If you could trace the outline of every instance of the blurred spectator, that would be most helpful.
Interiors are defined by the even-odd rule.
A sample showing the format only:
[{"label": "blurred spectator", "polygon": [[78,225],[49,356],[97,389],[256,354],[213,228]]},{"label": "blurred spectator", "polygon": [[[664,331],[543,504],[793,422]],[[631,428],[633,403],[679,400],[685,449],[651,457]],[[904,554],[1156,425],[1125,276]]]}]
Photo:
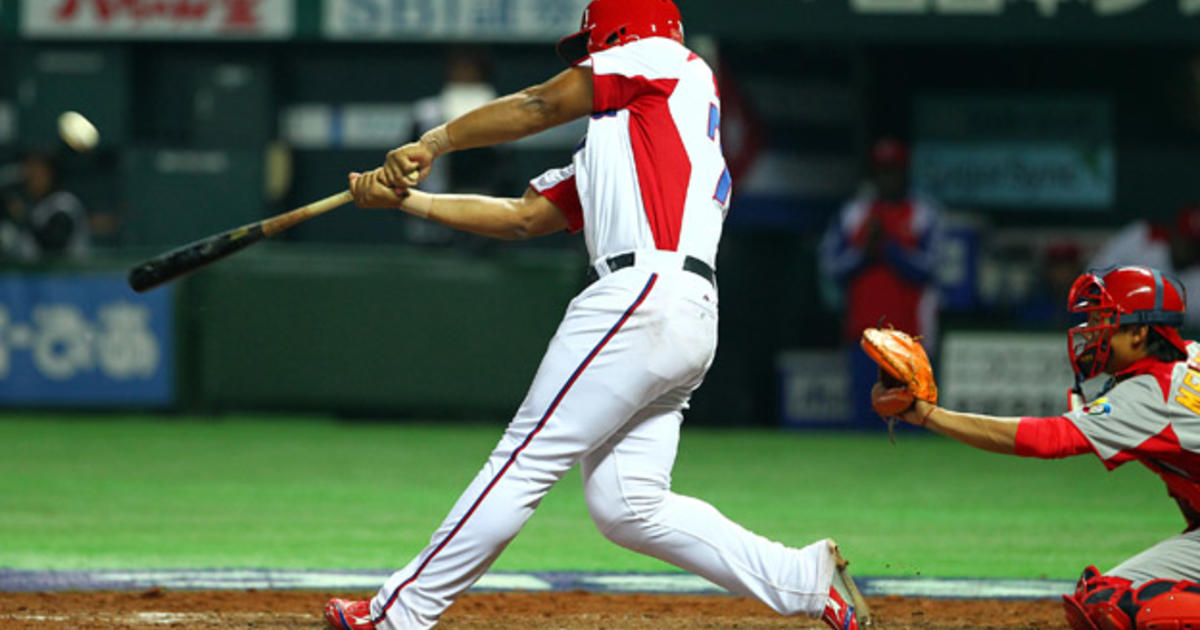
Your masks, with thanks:
[{"label": "blurred spectator", "polygon": [[59,187],[58,175],[54,162],[49,155],[33,152],[25,155],[21,161],[21,180],[19,189],[6,196],[0,221],[0,257],[7,261],[25,263],[58,259],[80,259],[87,255],[90,245],[90,232],[87,215],[82,203],[74,194]]},{"label": "blurred spectator", "polygon": [[851,392],[856,421],[874,422],[875,415],[870,406],[870,390],[876,379],[876,366],[857,346],[863,328],[885,324],[924,337],[926,347],[932,351],[936,348],[937,294],[935,257],[940,225],[940,214],[935,204],[909,190],[909,149],[894,138],[887,137],[875,142],[870,155],[871,177],[856,196],[847,202],[830,225],[822,241],[820,267],[826,282],[840,287],[844,311],[844,339],[850,346]]},{"label": "blurred spectator", "polygon": [[[1111,267],[1131,265],[1153,268],[1176,275],[1183,285],[1188,296],[1194,301],[1200,294],[1200,205],[1186,205],[1177,210],[1173,225],[1159,224],[1144,220],[1138,220],[1125,227],[1105,243],[1089,264],[1089,269],[1106,269]],[[1200,328],[1200,308],[1188,308],[1185,315],[1185,326],[1190,329]]]},{"label": "blurred spectator", "polygon": [[1073,242],[1062,241],[1049,244],[1041,253],[1037,280],[1033,285],[1031,294],[1025,304],[1015,311],[1016,319],[1024,323],[1059,329],[1069,327],[1072,321],[1066,306],[1067,296],[1074,281],[1082,271],[1081,248]]},{"label": "blurred spectator", "polygon": [[[495,99],[498,91],[490,84],[490,70],[483,52],[470,47],[457,47],[448,51],[445,68],[445,83],[440,93],[414,102],[414,131],[412,139],[418,138],[427,131]],[[448,155],[439,169],[435,169],[420,187],[430,193],[459,193],[492,194],[497,192],[497,175],[501,162],[494,147]],[[453,230],[427,221],[408,221],[407,230],[411,241],[428,244],[448,243],[461,237]]]}]

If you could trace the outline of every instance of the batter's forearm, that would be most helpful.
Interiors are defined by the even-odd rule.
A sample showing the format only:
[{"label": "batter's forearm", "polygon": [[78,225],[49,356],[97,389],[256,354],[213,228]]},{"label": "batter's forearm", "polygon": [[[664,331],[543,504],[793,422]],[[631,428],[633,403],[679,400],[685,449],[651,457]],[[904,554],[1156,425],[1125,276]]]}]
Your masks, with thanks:
[{"label": "batter's forearm", "polygon": [[905,419],[908,421],[971,446],[992,452],[1015,455],[1016,433],[1021,418],[1012,418],[955,412],[941,408],[930,409],[923,403],[906,414]]},{"label": "batter's forearm", "polygon": [[[500,98],[458,117],[445,126],[449,146],[435,148],[434,153],[440,154],[453,150],[462,150],[501,144],[517,140],[569,121],[566,117],[531,88],[527,90]],[[426,142],[429,138],[424,136],[422,141]]]},{"label": "batter's forearm", "polygon": [[500,198],[478,195],[431,194],[411,189],[399,208],[409,213],[461,231],[504,240],[524,240],[532,235],[527,214],[522,211],[521,199]]}]

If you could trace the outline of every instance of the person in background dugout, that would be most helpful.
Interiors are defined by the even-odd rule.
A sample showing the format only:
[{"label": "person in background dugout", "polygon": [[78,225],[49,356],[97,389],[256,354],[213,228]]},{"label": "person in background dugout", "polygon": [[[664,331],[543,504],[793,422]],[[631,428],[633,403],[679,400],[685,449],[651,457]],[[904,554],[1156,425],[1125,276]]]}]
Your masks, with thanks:
[{"label": "person in background dugout", "polygon": [[[1104,269],[1124,265],[1134,265],[1154,268],[1177,276],[1188,293],[1192,295],[1200,295],[1200,205],[1191,204],[1180,207],[1171,223],[1157,223],[1146,220],[1137,220],[1126,226],[1105,243],[1089,264],[1087,268]],[[1185,328],[1200,330],[1200,309],[1195,309],[1185,315]]]},{"label": "person in background dugout", "polygon": [[6,197],[0,221],[0,258],[13,262],[28,263],[64,258],[79,259],[87,255],[90,245],[90,233],[87,214],[81,201],[73,194],[59,188],[55,165],[49,156],[38,153],[29,153],[21,160],[22,182],[20,191]]},{"label": "person in background dugout", "polygon": [[875,143],[870,154],[871,181],[839,211],[827,230],[820,248],[820,268],[826,283],[839,287],[844,309],[844,339],[851,347],[851,392],[856,422],[869,422],[874,415],[866,401],[877,374],[877,365],[856,348],[864,328],[888,325],[923,338],[926,348],[935,348],[938,297],[935,273],[936,250],[940,228],[940,212],[932,201],[913,193],[909,184],[909,153],[907,147],[894,138],[885,137]]},{"label": "person in background dugout", "polygon": [[[917,399],[899,418],[982,450],[1004,454],[1050,459],[1094,453],[1110,471],[1129,461],[1139,461],[1164,481],[1169,495],[1177,503],[1187,525],[1183,533],[1163,540],[1102,574],[1094,565],[1085,568],[1073,594],[1063,596],[1066,618],[1073,630],[1162,630],[1200,627],[1200,494],[1200,364],[1197,343],[1184,340],[1177,329],[1186,311],[1186,295],[1177,279],[1149,267],[1124,267],[1106,272],[1089,272],[1078,276],[1068,294],[1067,307],[1082,322],[1068,329],[1068,348],[1078,384],[1106,373],[1110,378],[1098,396],[1085,405],[1079,384],[1071,393],[1070,410],[1058,417],[999,417],[950,411]],[[880,384],[872,391],[872,403],[895,393]],[[1104,528],[1090,527],[1088,531],[1100,536]]]},{"label": "person in background dugout", "polygon": [[1074,281],[1082,270],[1080,247],[1072,241],[1062,241],[1049,244],[1040,253],[1036,282],[1028,299],[1016,309],[1012,316],[1020,323],[1041,327],[1062,327],[1070,324],[1070,314],[1062,300],[1062,296],[1067,294]]},{"label": "person in background dugout", "polygon": [[[445,82],[440,93],[413,102],[414,125],[411,140],[419,139],[426,132],[494,100],[499,95],[490,81],[491,71],[486,50],[461,45],[448,50],[445,65]],[[493,194],[500,190],[506,168],[497,147],[485,147],[476,151],[457,155],[446,156],[444,165],[431,173],[423,183],[426,191],[433,193]],[[482,242],[447,227],[419,220],[410,220],[405,222],[409,241],[424,245],[446,245],[457,241],[478,243]]]}]

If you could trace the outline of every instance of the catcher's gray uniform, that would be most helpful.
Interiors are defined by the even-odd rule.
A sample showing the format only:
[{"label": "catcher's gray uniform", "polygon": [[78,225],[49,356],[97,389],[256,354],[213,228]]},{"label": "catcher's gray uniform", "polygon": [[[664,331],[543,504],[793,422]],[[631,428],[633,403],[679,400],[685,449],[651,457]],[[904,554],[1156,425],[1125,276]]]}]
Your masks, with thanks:
[{"label": "catcher's gray uniform", "polygon": [[1127,560],[1106,574],[1129,579],[1137,586],[1152,579],[1162,578],[1200,582],[1200,365],[1196,358],[1197,345],[1193,342],[1189,347],[1190,362],[1165,362],[1152,358],[1143,359],[1117,375],[1113,387],[1086,406],[1057,418],[1024,418],[1018,430],[1016,454],[1040,457],[1057,457],[1094,452],[1110,470],[1130,461],[1137,460],[1161,477],[1167,485],[1168,492],[1178,503],[1188,524],[1186,533],[1165,540]]}]

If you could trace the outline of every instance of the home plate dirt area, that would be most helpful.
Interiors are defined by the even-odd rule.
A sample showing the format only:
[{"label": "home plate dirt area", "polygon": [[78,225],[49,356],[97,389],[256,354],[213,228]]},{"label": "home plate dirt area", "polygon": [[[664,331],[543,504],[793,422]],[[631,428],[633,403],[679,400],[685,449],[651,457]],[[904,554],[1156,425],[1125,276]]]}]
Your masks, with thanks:
[{"label": "home plate dirt area", "polygon": [[[240,628],[259,630],[325,628],[320,609],[330,596],[364,598],[370,593],[252,590],[226,591],[172,591],[154,588],[139,592],[41,592],[0,594],[0,630],[39,628],[99,629]],[[825,628],[818,620],[781,617],[756,601],[720,595],[601,594],[577,591],[529,593],[469,593],[447,612],[438,628],[449,630],[547,630],[728,629],[735,630]],[[925,629],[1066,629],[1060,606],[1056,601],[956,600],[888,596],[868,598],[876,620],[872,627],[890,630]]]}]

